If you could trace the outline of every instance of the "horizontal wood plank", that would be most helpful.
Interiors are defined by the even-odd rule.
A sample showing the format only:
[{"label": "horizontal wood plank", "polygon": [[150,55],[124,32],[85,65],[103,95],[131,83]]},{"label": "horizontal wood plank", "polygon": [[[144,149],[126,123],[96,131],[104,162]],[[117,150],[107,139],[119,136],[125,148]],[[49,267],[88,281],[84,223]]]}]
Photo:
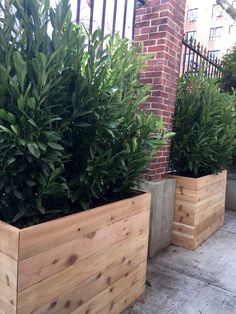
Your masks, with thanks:
[{"label": "horizontal wood plank", "polygon": [[65,269],[71,265],[75,264],[95,253],[101,251],[119,241],[139,232],[142,233],[148,224],[149,218],[149,212],[145,211],[124,219],[115,223],[104,226],[97,230],[92,227],[89,231],[89,233],[79,233],[77,239],[43,253],[34,256],[25,260],[19,262],[19,270],[20,274],[18,286],[19,291],[20,291],[28,287]]},{"label": "horizontal wood plank", "polygon": [[[0,283],[5,285],[15,290],[17,289],[17,261],[7,255],[4,254],[0,252]],[[0,297],[1,299],[1,294]]]},{"label": "horizontal wood plank", "polygon": [[220,182],[216,182],[216,183],[201,189],[202,190],[195,191],[195,193],[191,190],[182,188],[181,191],[176,190],[176,199],[181,200],[197,203],[205,200],[212,196],[217,195],[215,194],[220,193],[225,190],[225,182],[221,181]]},{"label": "horizontal wood plank", "polygon": [[126,276],[126,275],[103,291],[88,302],[78,307],[78,308],[71,312],[71,314],[81,314],[83,313],[96,314],[104,308],[104,305],[109,305],[111,300],[115,299],[121,295],[126,290],[132,290],[138,282],[142,282],[143,286],[145,285],[146,271],[146,261],[137,267],[131,272]]},{"label": "horizontal wood plank", "polygon": [[173,176],[171,175],[170,177],[175,179],[176,181],[176,187],[177,187],[181,188],[179,187],[188,188],[190,190],[196,191],[197,189],[197,181],[198,179],[193,178],[189,177],[173,175]]},{"label": "horizontal wood plank", "polygon": [[180,232],[174,231],[172,231],[172,243],[175,245],[183,247],[189,249],[193,249],[194,245],[194,236],[187,235]]},{"label": "horizontal wood plank", "polygon": [[[150,193],[145,193],[140,195],[127,199],[116,202],[72,215],[27,228],[21,230],[19,256],[19,260],[23,260],[25,259],[49,250],[78,238],[80,234],[85,234],[90,232],[91,228],[96,229],[117,222],[141,212],[145,211],[149,211],[150,205]],[[48,237],[49,233],[51,237]]]},{"label": "horizontal wood plank", "polygon": [[218,206],[217,211],[212,212],[212,214],[208,216],[205,220],[203,220],[196,225],[195,228],[195,234],[196,236],[200,234],[209,227],[211,228],[212,226],[213,225],[218,222],[220,225],[221,217],[224,216],[224,205],[223,207],[219,207]]},{"label": "horizontal wood plank", "polygon": [[212,225],[208,226],[207,228],[202,231],[202,233],[195,236],[195,247],[199,246],[202,243],[206,240],[212,235],[223,225],[224,221],[224,214],[222,214],[218,216],[218,218],[213,221]]},{"label": "horizontal wood plank", "polygon": [[194,226],[195,221],[195,216],[196,208],[195,203],[183,200],[178,200],[177,198],[175,201],[174,220],[174,221],[185,224]]},{"label": "horizontal wood plank", "polygon": [[100,311],[99,310],[98,314],[115,314],[119,313],[123,310],[141,295],[145,290],[145,278],[138,281],[133,287],[132,285],[132,289],[133,290],[129,289],[126,291],[120,296],[112,300],[110,304],[109,304],[104,308]]},{"label": "horizontal wood plank", "polygon": [[206,186],[210,186],[216,182],[225,181],[227,176],[227,172],[226,170],[216,175],[209,175],[198,178],[186,177],[185,176],[171,175],[170,177],[175,179],[176,181],[176,187],[180,189],[181,189],[181,187],[185,189],[196,191],[206,187]]},{"label": "horizontal wood plank", "polygon": [[17,300],[17,291],[4,283],[0,281],[0,308],[8,314],[18,313],[16,312]]},{"label": "horizontal wood plank", "polygon": [[173,222],[173,231],[180,232],[186,235],[194,236],[194,232],[195,230],[194,226],[191,226],[184,224],[176,222]]},{"label": "horizontal wood plank", "polygon": [[0,222],[0,252],[16,260],[18,260],[18,252],[19,236],[20,230],[8,224],[1,221]]},{"label": "horizontal wood plank", "polygon": [[[139,249],[138,253],[136,248],[135,251],[130,253],[128,258],[124,260],[123,259],[119,259],[112,264],[106,267],[102,272],[98,273],[84,281],[80,284],[67,291],[61,295],[54,299],[50,303],[33,312],[36,314],[42,314],[46,313],[55,314],[66,314],[74,310],[91,299],[121,278],[128,274],[140,264],[146,261],[147,257],[147,248],[145,245]],[[128,296],[131,292],[125,291]]]},{"label": "horizontal wood plank", "polygon": [[19,314],[25,314],[27,311],[32,312],[47,304],[52,300],[60,295],[65,291],[71,289],[94,275],[104,271],[104,269],[115,262],[120,259],[125,259],[129,258],[130,252],[134,252],[136,248],[137,252],[145,245],[147,245],[148,235],[148,226],[147,226],[143,233],[138,232],[131,237],[127,237],[114,245],[88,257],[76,263],[40,282],[21,291],[18,296]]},{"label": "horizontal wood plank", "polygon": [[209,196],[208,198],[202,201],[197,203],[196,206],[196,212],[195,210],[196,215],[200,215],[202,212],[206,211],[206,209],[212,206],[213,206],[221,201],[224,201],[225,199],[225,195],[226,195],[225,191],[220,191],[222,192],[217,193],[214,195]]},{"label": "horizontal wood plank", "polygon": [[210,205],[204,209],[206,210],[201,210],[201,211],[196,213],[195,220],[196,226],[197,226],[210,217],[214,215],[214,213],[218,212],[220,209],[223,214],[225,211],[225,201],[224,199],[220,199],[218,202],[211,204],[213,205],[208,204]]},{"label": "horizontal wood plank", "polygon": [[203,188],[207,187],[205,186],[210,186],[216,183],[217,182],[226,182],[227,175],[227,171],[226,170],[216,175],[212,175],[204,176],[200,178],[198,178],[197,185],[197,189],[200,190]]}]

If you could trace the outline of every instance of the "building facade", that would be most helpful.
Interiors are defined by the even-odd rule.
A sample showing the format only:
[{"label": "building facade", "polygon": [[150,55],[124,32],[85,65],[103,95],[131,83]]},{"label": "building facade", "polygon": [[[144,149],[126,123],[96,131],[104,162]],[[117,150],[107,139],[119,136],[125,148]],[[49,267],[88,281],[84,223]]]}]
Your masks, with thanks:
[{"label": "building facade", "polygon": [[[215,59],[219,59],[225,54],[229,52],[231,48],[235,45],[236,41],[236,27],[235,23],[229,15],[218,5],[217,5],[215,0],[209,0],[205,1],[201,0],[187,0],[186,8],[185,23],[184,29],[185,31],[185,37],[188,41],[191,37],[202,44],[209,51],[209,55],[210,55]],[[232,3],[236,8],[236,1],[232,1]]]}]

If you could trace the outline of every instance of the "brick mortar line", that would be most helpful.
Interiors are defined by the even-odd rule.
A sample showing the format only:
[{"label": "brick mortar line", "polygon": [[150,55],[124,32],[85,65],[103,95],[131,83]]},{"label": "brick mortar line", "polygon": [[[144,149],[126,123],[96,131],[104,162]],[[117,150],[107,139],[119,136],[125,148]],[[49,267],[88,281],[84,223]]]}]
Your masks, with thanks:
[{"label": "brick mortar line", "polygon": [[153,263],[161,266],[172,271],[175,271],[179,273],[189,277],[205,283],[212,286],[216,287],[227,292],[229,292],[236,296],[236,291],[234,291],[220,285],[218,285],[211,281],[198,276],[196,276],[186,271],[169,267],[165,265],[158,262],[155,262]]}]

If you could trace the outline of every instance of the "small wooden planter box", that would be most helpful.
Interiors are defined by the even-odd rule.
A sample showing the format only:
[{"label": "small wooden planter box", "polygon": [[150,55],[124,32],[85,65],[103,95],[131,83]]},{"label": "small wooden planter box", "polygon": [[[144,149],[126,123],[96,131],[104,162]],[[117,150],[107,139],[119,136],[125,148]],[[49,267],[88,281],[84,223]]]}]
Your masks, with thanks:
[{"label": "small wooden planter box", "polygon": [[199,178],[193,178],[178,176],[173,176],[176,180],[176,194],[174,215],[172,233],[172,243],[179,246],[189,249],[194,249],[213,234],[222,225],[224,221],[225,203],[226,185],[227,171],[223,171],[220,175],[210,175]]},{"label": "small wooden planter box", "polygon": [[30,227],[21,230],[0,221],[0,313],[19,313],[23,314],[34,313],[53,313],[57,314],[72,313],[114,313],[118,313],[130,304],[143,292],[145,287],[149,222],[150,193],[144,193],[137,196],[93,209]]}]

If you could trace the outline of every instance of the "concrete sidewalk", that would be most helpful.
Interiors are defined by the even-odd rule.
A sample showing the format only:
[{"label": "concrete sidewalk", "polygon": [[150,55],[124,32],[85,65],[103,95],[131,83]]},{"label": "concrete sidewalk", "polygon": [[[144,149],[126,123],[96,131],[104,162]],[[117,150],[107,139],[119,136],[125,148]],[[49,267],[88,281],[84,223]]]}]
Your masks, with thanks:
[{"label": "concrete sidewalk", "polygon": [[171,246],[149,261],[148,270],[148,282],[145,293],[139,298],[137,302],[130,306],[123,314],[226,314],[236,314],[236,212],[231,212],[227,211],[224,226],[198,248],[194,251],[190,251],[182,248]]}]

